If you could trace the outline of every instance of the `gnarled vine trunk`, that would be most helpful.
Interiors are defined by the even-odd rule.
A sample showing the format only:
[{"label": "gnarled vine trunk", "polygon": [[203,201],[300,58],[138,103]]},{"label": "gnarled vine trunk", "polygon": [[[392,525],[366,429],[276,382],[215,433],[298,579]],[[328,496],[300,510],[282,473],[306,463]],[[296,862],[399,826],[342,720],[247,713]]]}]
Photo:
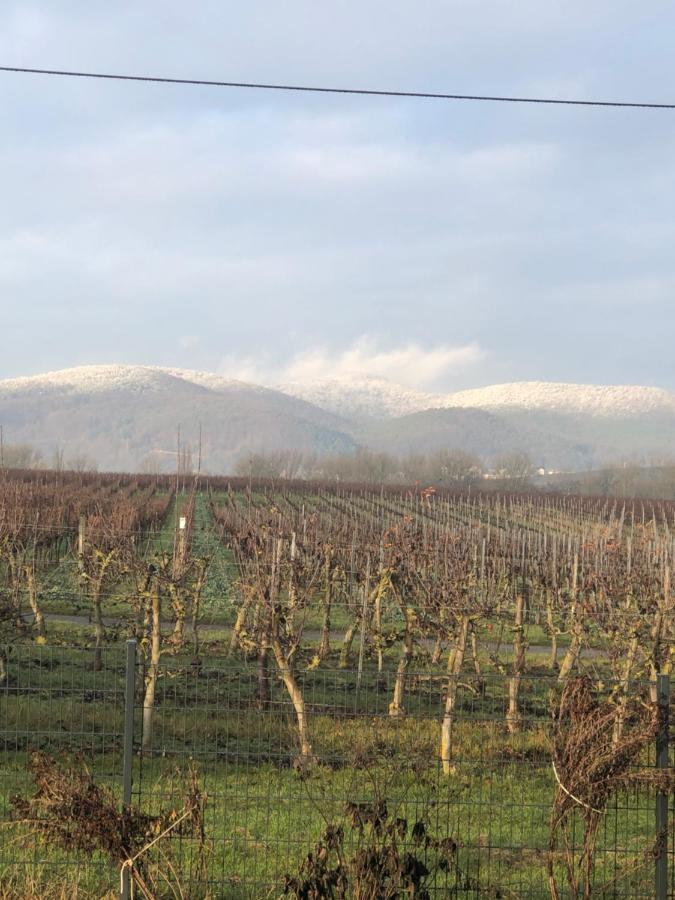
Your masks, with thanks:
[{"label": "gnarled vine trunk", "polygon": [[457,698],[458,680],[464,661],[470,625],[470,615],[463,615],[459,623],[453,646],[448,657],[448,678],[444,711],[441,729],[441,744],[440,755],[444,774],[448,775],[452,773],[451,756],[451,737]]}]

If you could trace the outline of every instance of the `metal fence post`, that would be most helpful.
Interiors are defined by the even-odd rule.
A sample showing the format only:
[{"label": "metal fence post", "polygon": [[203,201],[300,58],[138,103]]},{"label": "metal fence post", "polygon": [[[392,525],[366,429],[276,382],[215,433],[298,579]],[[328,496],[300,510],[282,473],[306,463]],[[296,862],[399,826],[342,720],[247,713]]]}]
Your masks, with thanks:
[{"label": "metal fence post", "polygon": [[[126,666],[124,716],[123,755],[122,803],[126,807],[130,806],[132,795],[133,747],[136,654],[137,646],[136,640],[127,640],[126,645]],[[122,871],[120,900],[130,900],[130,874],[127,867]]]},{"label": "metal fence post", "polygon": [[[657,793],[656,802],[656,828],[657,840],[655,894],[656,900],[666,900],[668,891],[668,793],[662,790]],[[667,770],[669,766],[669,696],[670,680],[668,674],[658,674],[657,679],[657,702],[659,714],[659,726],[656,744],[656,767],[660,770]]]}]

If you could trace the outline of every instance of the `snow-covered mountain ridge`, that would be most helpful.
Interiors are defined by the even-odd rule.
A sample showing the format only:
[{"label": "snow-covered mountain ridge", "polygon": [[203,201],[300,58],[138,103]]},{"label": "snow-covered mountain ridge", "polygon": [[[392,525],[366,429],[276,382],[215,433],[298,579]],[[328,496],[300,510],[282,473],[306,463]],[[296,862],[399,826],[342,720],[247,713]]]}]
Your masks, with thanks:
[{"label": "snow-covered mountain ridge", "polygon": [[171,465],[177,425],[185,436],[203,433],[204,465],[212,472],[232,472],[237,463],[252,453],[292,450],[310,454],[352,453],[363,447],[397,456],[432,453],[442,449],[458,449],[478,455],[488,465],[502,453],[526,450],[539,465],[552,468],[585,468],[618,459],[650,460],[668,457],[675,446],[675,394],[663,389],[637,386],[604,386],[526,382],[493,386],[449,394],[426,393],[373,377],[352,376],[267,387],[203,372],[152,366],[103,365],[89,366],[0,381],[0,417],[6,445],[30,445],[47,459],[57,446],[70,458],[84,453],[104,468],[132,470]]},{"label": "snow-covered mountain ridge", "polygon": [[446,394],[434,394],[417,391],[377,378],[345,377],[281,385],[280,390],[343,416],[384,418],[400,416],[429,409],[472,408],[494,411],[507,410],[549,412],[620,418],[636,416],[657,412],[675,415],[675,393],[661,388],[638,386],[613,386],[542,382],[520,382],[496,385]]},{"label": "snow-covered mountain ridge", "polygon": [[473,408],[494,411],[537,411],[620,418],[656,413],[675,414],[675,393],[661,388],[632,385],[596,385],[544,382],[515,382],[443,394],[419,391],[381,378],[355,375],[288,383],[275,386],[263,386],[224,377],[218,374],[167,367],[132,365],[89,365],[29,376],[0,380],[0,396],[8,397],[16,393],[49,394],[54,392],[71,396],[85,396],[114,391],[137,393],[156,392],[188,385],[219,393],[243,388],[262,391],[276,391],[302,400],[347,419],[394,418],[430,409]]},{"label": "snow-covered mountain ridge", "polygon": [[661,388],[624,385],[591,385],[568,383],[522,382],[496,385],[483,388],[467,390],[448,395],[444,400],[444,405],[451,406],[490,409],[515,409],[580,413],[596,416],[634,416],[656,412],[675,413],[675,393]]},{"label": "snow-covered mountain ridge", "polygon": [[6,396],[18,391],[42,394],[56,391],[74,395],[90,395],[103,392],[118,391],[129,391],[135,393],[159,391],[172,384],[177,385],[183,382],[217,392],[246,384],[244,382],[225,378],[216,374],[165,367],[133,365],[111,365],[80,366],[36,375],[0,380],[0,396]]},{"label": "snow-covered mountain ridge", "polygon": [[444,396],[421,392],[392,382],[382,378],[355,375],[281,384],[276,388],[284,393],[297,397],[347,418],[385,418],[396,417],[443,406]]},{"label": "snow-covered mountain ridge", "polygon": [[203,462],[211,472],[232,472],[238,460],[248,454],[293,449],[303,453],[353,453],[357,446],[342,419],[302,400],[265,387],[206,373],[165,367],[104,365],[79,367],[35,376],[0,381],[0,421],[6,446],[28,445],[46,460],[57,446],[68,461],[83,455],[96,461],[100,468],[130,471],[164,469],[175,466],[175,447],[177,427],[188,443],[203,430]]}]

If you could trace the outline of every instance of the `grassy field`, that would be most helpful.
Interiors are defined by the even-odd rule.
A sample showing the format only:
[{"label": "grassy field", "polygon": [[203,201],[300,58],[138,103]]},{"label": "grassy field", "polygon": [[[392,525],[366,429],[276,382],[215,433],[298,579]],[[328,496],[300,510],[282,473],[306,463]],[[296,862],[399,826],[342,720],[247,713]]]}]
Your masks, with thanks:
[{"label": "grassy field", "polygon": [[[386,715],[393,677],[379,676],[370,663],[358,687],[353,672],[327,668],[305,672],[301,677],[307,701],[316,766],[304,775],[293,767],[298,753],[292,711],[281,686],[274,682],[271,701],[264,710],[257,705],[255,670],[241,662],[213,656],[198,674],[191,670],[189,659],[174,658],[164,667],[151,752],[138,753],[141,710],[136,710],[136,753],[134,759],[134,803],[150,813],[182,809],[188,766],[194,765],[206,794],[204,855],[209,878],[197,880],[198,842],[184,829],[148,855],[156,871],[170,865],[176,872],[158,895],[172,896],[179,881],[187,897],[282,897],[284,875],[296,873],[305,855],[315,847],[328,823],[345,827],[347,847],[359,845],[359,832],[351,830],[345,804],[386,801],[390,817],[423,823],[437,838],[451,837],[457,848],[448,871],[439,872],[432,883],[432,897],[549,897],[546,870],[550,807],[556,786],[550,762],[550,679],[530,673],[523,685],[524,724],[520,733],[509,735],[504,727],[505,681],[499,676],[488,677],[480,691],[470,684],[463,690],[453,735],[453,771],[444,777],[437,759],[443,682],[423,671],[409,677],[405,717],[393,720]],[[107,650],[102,672],[92,672],[88,654],[78,650],[24,647],[8,652],[8,686],[0,695],[0,807],[5,824],[0,859],[0,883],[17,897],[28,864],[36,897],[65,884],[73,896],[100,897],[115,886],[116,872],[103,858],[85,858],[41,845],[24,825],[8,826],[12,796],[31,794],[27,762],[30,751],[75,754],[91,768],[96,778],[121,797],[124,665],[120,650]],[[601,828],[596,864],[598,884],[615,879],[607,896],[650,896],[653,865],[641,854],[653,842],[654,798],[647,792],[615,797]],[[630,876],[620,873],[637,865]]]},{"label": "grassy field", "polygon": [[[636,554],[627,525],[607,511],[566,507],[477,507],[460,498],[433,512],[430,503],[375,495],[278,497],[240,491],[234,494],[197,492],[191,518],[190,559],[210,561],[201,597],[198,654],[188,617],[182,644],[171,644],[172,610],[169,581],[162,582],[164,623],[151,741],[143,731],[143,698],[147,683],[150,638],[148,597],[139,602],[138,572],[174,553],[176,519],[188,511],[189,494],[174,498],[162,520],[133,545],[134,562],[107,584],[101,602],[107,628],[100,671],[96,671],[90,601],[81,585],[72,539],[61,554],[44,553],[39,573],[40,601],[47,618],[46,640],[25,627],[3,651],[4,674],[0,684],[0,898],[98,898],[115,895],[120,863],[99,852],[66,851],[45,840],[30,821],[17,820],[15,797],[31,798],[36,790],[29,767],[36,751],[46,754],[67,772],[91,772],[94,783],[105,787],[116,810],[122,803],[126,639],[136,632],[140,640],[135,676],[132,807],[157,818],[156,830],[136,840],[135,851],[159,837],[138,863],[156,898],[281,898],[287,879],[335,866],[338,851],[323,836],[337,833],[343,869],[362,863],[426,868],[426,891],[347,895],[362,900],[400,900],[404,897],[550,898],[548,864],[552,862],[561,898],[574,896],[565,881],[560,837],[550,846],[552,805],[562,790],[552,765],[553,714],[564,688],[557,669],[578,625],[583,631],[573,673],[587,675],[595,696],[618,704],[629,678],[619,681],[629,621],[613,615],[627,603],[612,580],[615,569]],[[595,897],[653,897],[655,789],[643,784],[613,793],[601,815],[593,862]],[[268,639],[274,624],[304,700],[311,757],[301,754],[297,714]],[[297,633],[277,626],[292,605],[292,541],[308,527],[303,572],[312,586],[293,615]],[[457,691],[445,773],[441,756],[441,724],[450,687],[448,668],[466,616],[471,616],[459,671],[452,682]],[[359,616],[389,566],[399,579],[384,599],[380,632],[370,609],[362,659]],[[571,859],[580,866],[589,807],[578,801],[566,832]],[[655,518],[641,547],[663,581],[669,528],[664,518],[658,559],[653,553],[660,527]],[[202,835],[193,818],[182,819],[193,774],[204,794]],[[284,589],[273,602],[274,539],[285,529]],[[253,598],[238,648],[230,652],[232,627],[246,589]],[[551,633],[545,617],[551,584],[557,592],[554,612],[559,658],[550,666]],[[630,694],[648,700],[644,660],[629,667]],[[319,654],[326,589],[335,587],[330,617],[330,651]],[[355,562],[351,522],[359,523],[370,556]],[[649,772],[654,761],[654,742],[644,745],[632,769]],[[651,615],[659,581],[645,577],[644,607]],[[260,648],[267,642],[268,698],[260,686]],[[355,626],[350,658],[341,668],[342,638],[349,625]],[[404,692],[399,715],[391,715],[398,668]],[[325,579],[332,547],[340,558],[334,582]],[[339,893],[289,891],[286,896],[343,898]],[[582,573],[586,603],[576,604],[578,560]],[[509,693],[516,685],[518,721],[510,721]],[[403,655],[408,622],[416,629],[408,658]],[[526,594],[529,604],[521,622],[515,601]],[[225,537],[218,523],[236,528],[237,540]],[[608,586],[602,603],[593,604],[603,578]],[[443,634],[442,654],[432,659],[437,634]],[[445,581],[431,577],[442,571],[455,573]],[[246,545],[248,527],[260,543]],[[643,624],[643,647],[651,631]]]}]

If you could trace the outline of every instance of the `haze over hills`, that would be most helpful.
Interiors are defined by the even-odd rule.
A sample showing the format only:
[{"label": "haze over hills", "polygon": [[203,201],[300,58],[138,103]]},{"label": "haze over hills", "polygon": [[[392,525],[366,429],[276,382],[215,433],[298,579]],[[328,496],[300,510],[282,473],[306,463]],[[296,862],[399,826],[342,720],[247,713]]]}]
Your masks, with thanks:
[{"label": "haze over hills", "polygon": [[425,453],[444,448],[470,450],[489,464],[506,451],[526,450],[535,464],[557,469],[581,469],[627,457],[643,462],[670,454],[675,444],[675,394],[658,388],[635,386],[605,386],[528,382],[492,386],[450,394],[423,393],[379,378],[354,376],[269,387],[226,378],[215,374],[149,366],[108,365],[83,367],[0,381],[0,419],[7,444],[30,443],[47,458],[57,446],[68,459],[83,454],[96,460],[100,468],[134,469],[152,466],[170,470],[175,463],[176,427],[180,424],[184,438],[194,446],[200,423],[203,427],[204,467],[213,472],[231,471],[236,461],[249,453],[288,449],[319,455],[354,452],[361,446],[398,455]]},{"label": "haze over hills", "polygon": [[429,454],[446,448],[461,450],[477,456],[489,465],[506,453],[524,450],[536,465],[555,470],[586,469],[592,464],[589,449],[582,445],[576,445],[561,435],[553,435],[527,423],[519,428],[495,413],[473,408],[427,409],[404,416],[381,419],[354,431],[355,436],[370,448],[402,457],[410,455]]},{"label": "haze over hills", "polygon": [[[642,462],[672,454],[675,443],[675,393],[660,388],[640,386],[614,386],[535,382],[502,384],[445,394],[434,394],[415,391],[378,378],[347,377],[302,384],[286,384],[280,389],[358,422],[380,420],[378,426],[359,430],[363,443],[393,452],[428,452],[444,446],[454,446],[474,452],[489,462],[504,450],[525,449],[537,463],[549,468],[582,469],[628,457]],[[460,411],[472,411],[474,415],[461,421]],[[482,411],[483,420],[475,414]]]}]

